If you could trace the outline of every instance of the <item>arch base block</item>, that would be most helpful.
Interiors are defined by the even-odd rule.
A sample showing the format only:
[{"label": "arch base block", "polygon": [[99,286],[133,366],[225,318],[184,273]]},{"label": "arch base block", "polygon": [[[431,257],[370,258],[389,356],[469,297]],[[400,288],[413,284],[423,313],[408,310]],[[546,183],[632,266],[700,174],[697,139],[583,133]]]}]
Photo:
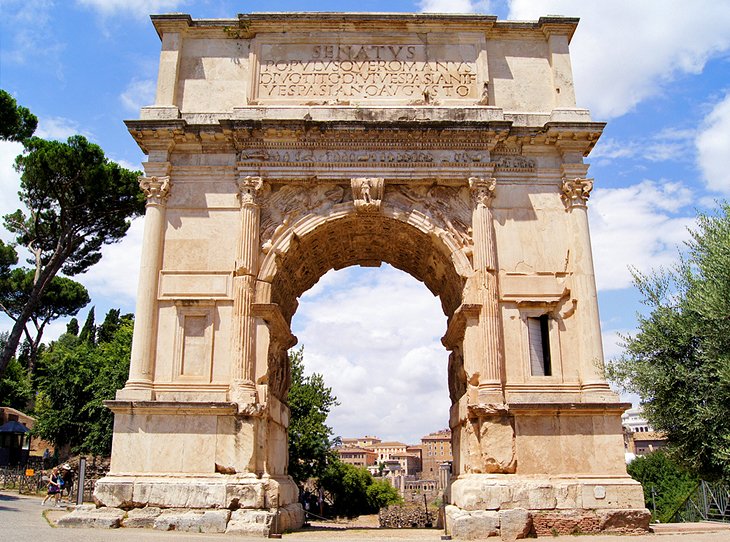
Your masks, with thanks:
[{"label": "arch base block", "polygon": [[589,534],[603,532],[634,534],[648,532],[651,514],[644,506],[643,490],[640,484],[627,476],[606,478],[584,477],[553,477],[547,478],[515,475],[467,474],[453,479],[449,488],[450,505],[445,508],[446,532],[456,539],[470,539],[501,535],[503,539],[521,538],[529,535],[546,536],[562,534]]}]

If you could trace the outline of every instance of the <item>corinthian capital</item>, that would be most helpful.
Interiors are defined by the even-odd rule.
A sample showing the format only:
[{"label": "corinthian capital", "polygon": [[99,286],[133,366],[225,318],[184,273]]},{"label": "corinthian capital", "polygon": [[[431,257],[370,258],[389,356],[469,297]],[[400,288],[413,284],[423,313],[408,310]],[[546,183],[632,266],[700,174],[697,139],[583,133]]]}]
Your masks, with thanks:
[{"label": "corinthian capital", "polygon": [[249,205],[254,205],[258,203],[258,197],[263,186],[263,179],[258,176],[246,176],[238,179],[237,183],[238,189],[238,196],[242,206]]},{"label": "corinthian capital", "polygon": [[489,207],[495,195],[496,183],[496,178],[491,178],[471,177],[469,180],[469,185],[475,207]]},{"label": "corinthian capital", "polygon": [[575,207],[585,207],[591,191],[593,187],[593,179],[581,178],[570,179],[564,178],[561,188],[562,193],[561,196],[566,207],[569,210]]},{"label": "corinthian capital", "polygon": [[139,177],[139,185],[146,197],[148,205],[163,205],[169,196],[171,185],[172,184],[169,176],[165,176],[155,177],[157,176],[147,177]]}]

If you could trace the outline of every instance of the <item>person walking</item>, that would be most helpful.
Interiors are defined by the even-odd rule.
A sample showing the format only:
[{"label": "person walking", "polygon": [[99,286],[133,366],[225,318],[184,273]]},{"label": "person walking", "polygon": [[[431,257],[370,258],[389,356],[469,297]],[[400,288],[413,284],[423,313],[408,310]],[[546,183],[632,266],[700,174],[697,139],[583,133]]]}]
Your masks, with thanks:
[{"label": "person walking", "polygon": [[55,500],[56,506],[58,506],[60,502],[60,497],[62,489],[62,479],[60,475],[57,467],[54,467],[49,481],[47,493],[41,504],[44,506],[47,500],[53,496]]}]

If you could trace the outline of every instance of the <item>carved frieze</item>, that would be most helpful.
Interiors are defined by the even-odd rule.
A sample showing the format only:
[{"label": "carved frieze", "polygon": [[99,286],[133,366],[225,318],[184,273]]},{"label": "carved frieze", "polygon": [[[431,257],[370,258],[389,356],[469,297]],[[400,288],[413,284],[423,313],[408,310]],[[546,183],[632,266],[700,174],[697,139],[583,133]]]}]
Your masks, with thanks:
[{"label": "carved frieze", "polygon": [[261,147],[243,150],[239,155],[239,160],[244,163],[259,163],[269,165],[281,165],[304,164],[314,166],[326,166],[334,164],[346,166],[400,167],[447,164],[464,166],[489,162],[489,154],[484,151],[469,150],[411,149],[370,150],[352,149],[322,149]]},{"label": "carved frieze", "polygon": [[355,207],[358,212],[376,212],[380,210],[384,188],[384,178],[352,178],[351,185]]}]

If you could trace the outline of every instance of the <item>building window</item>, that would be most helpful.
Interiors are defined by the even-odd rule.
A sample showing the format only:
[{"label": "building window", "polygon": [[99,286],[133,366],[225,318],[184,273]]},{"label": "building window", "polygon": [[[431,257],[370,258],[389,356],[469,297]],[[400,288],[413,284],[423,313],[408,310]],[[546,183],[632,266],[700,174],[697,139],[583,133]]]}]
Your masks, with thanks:
[{"label": "building window", "polygon": [[551,376],[552,373],[551,364],[549,334],[549,318],[547,314],[536,317],[527,317],[530,363],[531,372],[532,376]]}]

